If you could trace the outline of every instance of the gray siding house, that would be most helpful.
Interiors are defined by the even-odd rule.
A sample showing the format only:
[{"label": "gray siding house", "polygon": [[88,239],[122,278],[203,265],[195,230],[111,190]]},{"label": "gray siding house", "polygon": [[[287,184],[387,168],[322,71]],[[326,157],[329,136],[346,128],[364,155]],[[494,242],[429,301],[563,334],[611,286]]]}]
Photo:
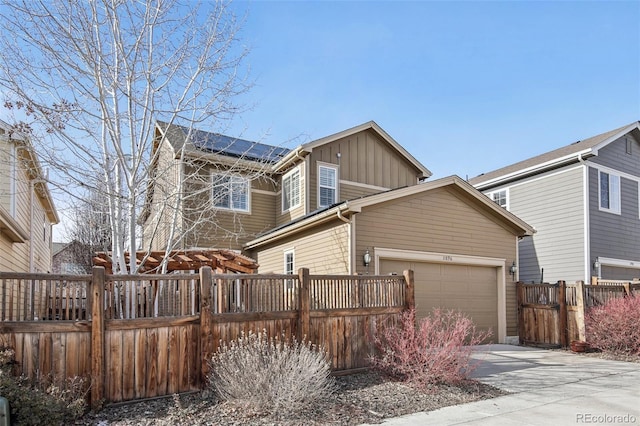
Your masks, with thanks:
[{"label": "gray siding house", "polygon": [[640,277],[640,122],[633,123],[470,179],[471,184],[490,198],[534,227],[536,231],[533,237],[521,240],[518,247],[518,278],[524,282],[589,280],[593,276],[611,279],[631,279]]}]

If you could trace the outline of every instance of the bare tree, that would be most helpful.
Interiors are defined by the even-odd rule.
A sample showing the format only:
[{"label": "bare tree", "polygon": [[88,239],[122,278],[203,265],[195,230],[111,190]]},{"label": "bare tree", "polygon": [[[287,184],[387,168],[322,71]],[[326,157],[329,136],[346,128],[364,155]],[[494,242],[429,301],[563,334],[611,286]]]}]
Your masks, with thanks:
[{"label": "bare tree", "polygon": [[[216,1],[197,4],[190,1],[164,0],[123,1],[117,0],[89,0],[80,2],[61,0],[4,0],[0,13],[2,30],[0,36],[0,84],[5,96],[5,106],[17,113],[18,130],[29,132],[41,146],[37,148],[45,163],[55,171],[58,178],[50,184],[70,197],[78,197],[81,192],[98,193],[103,196],[108,210],[113,266],[114,273],[136,270],[136,257],[131,255],[129,265],[125,264],[125,250],[136,251],[137,222],[154,159],[150,156],[156,120],[183,126],[223,130],[224,124],[239,110],[232,101],[249,87],[239,67],[247,52],[237,41],[238,24],[227,2]],[[177,188],[173,206],[182,202],[183,188]],[[94,180],[97,172],[101,177],[98,183]]]}]

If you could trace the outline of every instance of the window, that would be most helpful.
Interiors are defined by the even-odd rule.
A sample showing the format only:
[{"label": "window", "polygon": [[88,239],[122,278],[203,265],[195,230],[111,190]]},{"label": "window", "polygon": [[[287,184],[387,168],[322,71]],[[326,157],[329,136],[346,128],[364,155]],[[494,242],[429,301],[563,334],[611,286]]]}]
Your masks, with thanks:
[{"label": "window", "polygon": [[249,183],[247,179],[239,176],[232,176],[224,174],[213,174],[212,197],[213,205],[219,208],[242,211],[249,211]]},{"label": "window", "polygon": [[284,270],[285,274],[294,274],[295,270],[294,259],[294,250],[288,250],[284,252]]},{"label": "window", "polygon": [[[284,270],[285,274],[294,274],[295,270],[294,249],[284,251]],[[294,280],[285,280],[285,289],[292,289],[294,286]]]},{"label": "window", "polygon": [[318,180],[319,184],[318,203],[319,207],[327,207],[337,202],[337,169],[336,167],[320,165],[318,172]]},{"label": "window", "polygon": [[282,183],[282,212],[287,211],[300,205],[300,174],[299,169],[296,168],[283,176]]},{"label": "window", "polygon": [[619,214],[621,206],[620,199],[620,176],[615,175],[601,171],[599,173],[599,202],[600,210],[606,211]]},{"label": "window", "polygon": [[507,208],[507,190],[500,190],[502,191],[497,191],[490,194],[490,197],[494,202],[502,207]]}]

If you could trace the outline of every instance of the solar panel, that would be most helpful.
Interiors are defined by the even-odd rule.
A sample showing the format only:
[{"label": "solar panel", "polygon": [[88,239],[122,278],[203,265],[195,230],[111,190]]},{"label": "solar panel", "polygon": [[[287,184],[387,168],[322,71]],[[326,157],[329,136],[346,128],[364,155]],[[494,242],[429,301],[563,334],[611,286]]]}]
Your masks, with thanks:
[{"label": "solar panel", "polygon": [[[194,146],[198,149],[218,154],[224,155],[256,161],[263,161],[275,163],[288,154],[290,149],[282,147],[278,147],[228,136],[199,130],[192,130],[191,135],[191,140]],[[186,134],[187,129],[183,129]]]}]

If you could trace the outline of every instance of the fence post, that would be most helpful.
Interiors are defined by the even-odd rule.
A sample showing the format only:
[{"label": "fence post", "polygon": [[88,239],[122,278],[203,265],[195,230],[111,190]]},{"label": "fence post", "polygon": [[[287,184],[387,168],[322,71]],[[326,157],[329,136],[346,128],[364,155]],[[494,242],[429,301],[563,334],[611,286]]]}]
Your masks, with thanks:
[{"label": "fence post", "polygon": [[299,309],[298,340],[301,341],[304,339],[309,340],[310,326],[310,309],[309,278],[309,268],[299,268],[298,273],[300,283],[299,302]]},{"label": "fence post", "polygon": [[585,305],[584,301],[585,291],[584,282],[580,280],[576,282],[576,320],[576,324],[580,341],[586,341],[585,318]]},{"label": "fence post", "polygon": [[517,309],[518,319],[518,330],[519,344],[522,345],[524,344],[525,331],[524,310],[523,305],[525,302],[525,289],[522,282],[517,282],[516,285]]},{"label": "fence post", "polygon": [[104,320],[104,316],[105,304],[104,300],[105,284],[105,268],[95,266],[92,268],[91,299],[92,303],[91,308],[92,315],[91,322],[91,406],[95,408],[100,406],[104,398],[105,359],[104,356],[105,337],[104,332],[105,327]]},{"label": "fence post", "polygon": [[200,346],[201,354],[201,386],[207,382],[208,368],[208,361],[213,354],[213,348],[214,344],[213,340],[212,325],[211,287],[212,283],[212,269],[208,266],[200,267],[200,275],[199,279],[200,283],[200,336],[201,342]]},{"label": "fence post", "polygon": [[415,308],[415,303],[414,270],[404,270],[403,273],[405,281],[407,286],[405,296],[405,309],[410,310]]},{"label": "fence post", "polygon": [[568,326],[566,296],[566,282],[561,280],[562,281],[558,281],[558,289],[557,300],[559,304],[559,320],[558,318],[559,326],[559,333],[560,343],[562,347],[568,346],[568,337],[567,339],[568,331]]}]

